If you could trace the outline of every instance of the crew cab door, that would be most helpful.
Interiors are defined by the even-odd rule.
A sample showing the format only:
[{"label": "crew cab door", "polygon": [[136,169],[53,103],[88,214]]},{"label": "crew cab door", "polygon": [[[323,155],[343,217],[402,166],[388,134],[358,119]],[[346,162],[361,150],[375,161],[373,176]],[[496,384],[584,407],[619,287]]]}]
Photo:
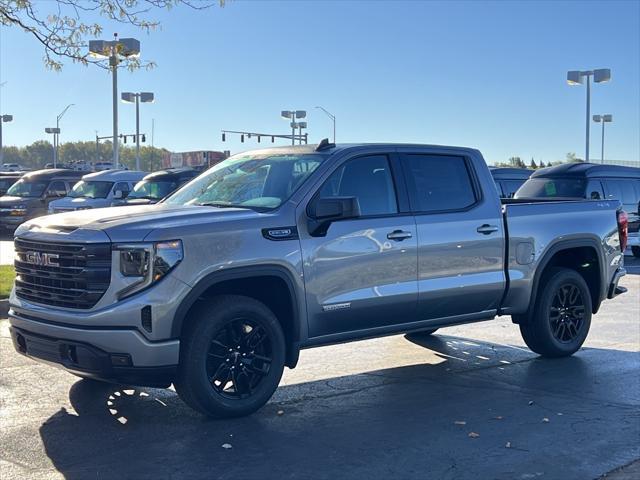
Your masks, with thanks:
[{"label": "crew cab door", "polygon": [[[299,215],[300,222],[298,226],[303,256],[303,267],[310,338],[404,323],[415,319],[417,296],[417,247],[415,222],[408,209],[408,202],[396,159],[389,151],[348,158],[335,165],[303,203],[304,212]],[[355,196],[360,215],[331,222],[325,231],[313,232],[314,222],[308,215],[319,200],[334,199],[352,200]]]},{"label": "crew cab door", "polygon": [[[481,314],[488,315],[497,309],[505,289],[504,256],[504,234],[500,202],[493,186],[488,172],[476,172],[472,158],[446,152],[436,153],[405,150],[399,154],[407,183],[411,208],[414,213],[417,227],[418,245],[418,318],[423,320]],[[490,185],[483,191],[482,185]]]}]

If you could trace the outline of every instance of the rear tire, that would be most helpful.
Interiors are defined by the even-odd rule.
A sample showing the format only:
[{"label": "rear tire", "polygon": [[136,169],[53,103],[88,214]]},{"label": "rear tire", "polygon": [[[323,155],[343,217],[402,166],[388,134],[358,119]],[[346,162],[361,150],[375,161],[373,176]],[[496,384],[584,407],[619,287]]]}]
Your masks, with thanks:
[{"label": "rear tire", "polygon": [[632,246],[631,249],[633,256],[637,258],[640,258],[640,246]]},{"label": "rear tire", "polygon": [[177,392],[183,401],[192,408],[206,415],[221,418],[237,417],[251,414],[266,404],[276,389],[283,373],[285,358],[285,338],[278,320],[268,307],[253,298],[234,295],[223,295],[199,303],[190,314],[191,322],[181,340],[180,359],[175,386]]},{"label": "rear tire", "polygon": [[520,325],[520,331],[525,342],[530,349],[544,357],[556,358],[572,355],[581,347],[587,336],[590,327],[592,312],[592,302],[589,289],[583,277],[574,270],[554,267],[544,274],[540,282],[540,289],[535,302],[532,316]]}]

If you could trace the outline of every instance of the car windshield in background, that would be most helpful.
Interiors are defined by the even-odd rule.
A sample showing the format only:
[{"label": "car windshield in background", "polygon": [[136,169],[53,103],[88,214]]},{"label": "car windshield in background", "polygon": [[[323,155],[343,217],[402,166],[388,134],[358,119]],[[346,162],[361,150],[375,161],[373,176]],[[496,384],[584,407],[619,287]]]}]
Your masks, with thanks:
[{"label": "car windshield in background", "polygon": [[45,189],[47,186],[47,182],[31,182],[23,180],[19,180],[14,184],[10,187],[6,194],[7,196],[28,197],[39,197],[43,194]]},{"label": "car windshield in background", "polygon": [[79,181],[74,186],[67,196],[75,198],[90,198],[94,199],[99,198],[106,198],[110,192],[113,182],[99,181]]},{"label": "car windshield in background", "polygon": [[141,181],[136,184],[134,188],[127,198],[130,199],[147,199],[158,200],[163,198],[168,195],[177,188],[177,183],[170,181]]},{"label": "car windshield in background", "polygon": [[578,178],[531,178],[525,182],[515,194],[513,198],[549,198],[553,197],[570,198],[585,198],[586,180]]},{"label": "car windshield in background", "polygon": [[12,185],[17,181],[14,179],[4,179],[0,178],[0,191],[5,191]]},{"label": "car windshield in background", "polygon": [[241,154],[221,162],[165,200],[167,204],[194,205],[208,205],[221,207],[232,206],[260,209],[275,209],[289,198],[302,183],[320,164],[327,157],[319,154],[305,154],[301,155],[287,154],[243,155]]}]

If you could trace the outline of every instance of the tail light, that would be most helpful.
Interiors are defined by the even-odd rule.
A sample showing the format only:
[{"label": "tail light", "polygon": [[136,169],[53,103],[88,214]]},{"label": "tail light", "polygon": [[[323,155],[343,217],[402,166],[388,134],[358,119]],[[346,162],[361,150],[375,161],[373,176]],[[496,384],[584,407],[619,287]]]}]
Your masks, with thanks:
[{"label": "tail light", "polygon": [[617,220],[619,236],[620,244],[621,251],[624,252],[627,246],[628,238],[628,216],[626,212],[620,209],[617,213]]}]

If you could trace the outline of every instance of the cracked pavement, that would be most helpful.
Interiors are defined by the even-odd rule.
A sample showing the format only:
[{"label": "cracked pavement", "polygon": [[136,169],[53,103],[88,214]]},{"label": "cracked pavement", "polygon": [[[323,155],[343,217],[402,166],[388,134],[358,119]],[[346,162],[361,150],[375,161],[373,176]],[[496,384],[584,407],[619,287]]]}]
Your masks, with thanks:
[{"label": "cracked pavement", "polygon": [[[629,293],[605,303],[595,319],[585,347],[570,359],[544,360],[527,350],[510,318],[443,329],[431,338],[394,336],[303,351],[297,369],[287,371],[271,403],[251,417],[225,421],[205,419],[187,408],[172,390],[121,387],[81,380],[58,369],[36,363],[14,353],[5,319],[0,324],[0,475],[1,479],[202,478],[238,479],[331,478],[544,479],[594,479],[640,458],[640,267],[633,267],[621,284],[629,288]],[[627,257],[629,265],[640,263]]]}]

